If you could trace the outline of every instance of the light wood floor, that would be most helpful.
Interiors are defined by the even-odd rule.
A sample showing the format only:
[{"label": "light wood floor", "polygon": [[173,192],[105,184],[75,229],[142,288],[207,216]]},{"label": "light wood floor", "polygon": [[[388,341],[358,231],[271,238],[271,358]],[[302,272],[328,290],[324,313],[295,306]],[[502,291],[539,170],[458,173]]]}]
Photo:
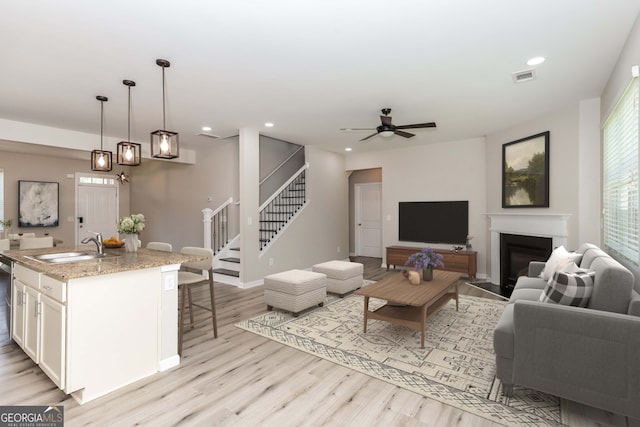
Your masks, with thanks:
[{"label": "light wood floor", "polygon": [[[490,421],[291,348],[234,327],[237,322],[266,312],[262,287],[240,290],[232,286],[216,284],[216,296],[219,321],[219,339],[213,339],[210,323],[205,320],[197,327],[186,334],[182,361],[178,368],[157,374],[82,406],[58,389],[32,361],[6,336],[0,336],[0,405],[65,405],[65,426],[95,425],[99,426],[170,425],[239,426],[498,426]],[[575,426],[625,425],[623,418],[563,401],[567,424]],[[380,258],[358,258],[365,266],[365,277],[375,281],[388,273],[380,267]],[[460,293],[493,298],[499,298],[466,285],[460,285]],[[206,292],[194,293],[195,298],[206,298]],[[3,330],[4,318],[0,318],[0,335]],[[0,284],[0,295],[5,296]]]}]

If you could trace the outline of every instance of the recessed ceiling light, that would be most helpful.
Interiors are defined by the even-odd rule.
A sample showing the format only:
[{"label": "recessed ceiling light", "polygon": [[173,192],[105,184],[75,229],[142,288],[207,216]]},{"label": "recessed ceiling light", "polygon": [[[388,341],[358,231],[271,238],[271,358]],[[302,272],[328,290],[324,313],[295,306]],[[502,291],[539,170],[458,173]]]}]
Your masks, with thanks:
[{"label": "recessed ceiling light", "polygon": [[535,57],[530,59],[527,61],[527,65],[531,66],[538,65],[544,62],[545,61],[545,57],[539,56],[540,57]]},{"label": "recessed ceiling light", "polygon": [[353,150],[352,149],[351,147],[347,147],[346,149],[345,147],[345,151],[349,152]]},{"label": "recessed ceiling light", "polygon": [[213,129],[209,126],[203,126],[202,129],[202,131],[210,131]]},{"label": "recessed ceiling light", "polygon": [[271,122],[267,122],[263,125],[266,127],[272,127],[275,125]]}]

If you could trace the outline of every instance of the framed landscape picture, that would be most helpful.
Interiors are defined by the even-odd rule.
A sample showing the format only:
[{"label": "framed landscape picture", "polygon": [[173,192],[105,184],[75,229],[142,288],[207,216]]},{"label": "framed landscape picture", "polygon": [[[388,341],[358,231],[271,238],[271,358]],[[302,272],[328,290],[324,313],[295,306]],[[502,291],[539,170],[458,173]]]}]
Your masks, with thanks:
[{"label": "framed landscape picture", "polygon": [[502,146],[503,161],[502,178],[502,208],[530,207],[549,207],[549,143],[550,131],[545,132],[507,143]]},{"label": "framed landscape picture", "polygon": [[25,181],[19,180],[19,227],[50,227],[59,225],[59,182]]}]

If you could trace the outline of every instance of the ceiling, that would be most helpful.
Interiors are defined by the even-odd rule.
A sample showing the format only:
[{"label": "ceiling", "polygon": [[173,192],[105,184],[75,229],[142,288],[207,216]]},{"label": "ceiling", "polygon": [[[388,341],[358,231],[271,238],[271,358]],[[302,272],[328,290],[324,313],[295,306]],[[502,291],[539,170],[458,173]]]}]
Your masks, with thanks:
[{"label": "ceiling", "polygon": [[[0,15],[1,65],[0,72],[0,118],[96,134],[100,133],[100,105],[94,96],[105,95],[105,135],[127,139],[127,89],[121,81],[128,78],[138,83],[132,90],[131,140],[146,142],[150,131],[162,128],[162,69],[154,63],[158,57],[172,62],[166,70],[166,129],[179,132],[183,146],[197,150],[217,142],[198,135],[203,125],[213,128],[208,133],[224,137],[237,134],[239,128],[252,127],[272,137],[341,152],[349,145],[355,152],[465,139],[486,135],[558,109],[600,95],[640,9],[640,0],[539,0],[524,2],[509,0],[405,0],[245,1],[111,1],[62,0],[55,2],[4,1]],[[375,137],[363,143],[357,142],[371,131],[343,131],[339,128],[376,128],[382,107],[391,107],[394,125],[436,121],[438,128],[416,130],[414,139]],[[537,79],[515,85],[511,73],[535,67]],[[527,59],[541,55],[548,59],[536,67],[526,66]],[[99,147],[98,136],[87,143],[87,151]],[[265,129],[266,121],[276,125]]]}]

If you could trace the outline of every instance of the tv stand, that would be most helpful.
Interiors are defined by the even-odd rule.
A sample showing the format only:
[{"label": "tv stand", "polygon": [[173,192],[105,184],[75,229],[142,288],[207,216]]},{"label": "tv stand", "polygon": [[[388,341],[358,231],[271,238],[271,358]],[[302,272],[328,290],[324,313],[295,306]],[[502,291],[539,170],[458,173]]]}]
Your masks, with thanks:
[{"label": "tv stand", "polygon": [[[477,252],[464,250],[457,251],[442,249],[434,249],[434,252],[441,254],[443,258],[444,267],[439,269],[450,271],[465,273],[471,281],[476,279],[477,267]],[[390,266],[404,266],[410,255],[420,251],[422,247],[392,246],[386,247],[386,262],[388,271]]]}]

